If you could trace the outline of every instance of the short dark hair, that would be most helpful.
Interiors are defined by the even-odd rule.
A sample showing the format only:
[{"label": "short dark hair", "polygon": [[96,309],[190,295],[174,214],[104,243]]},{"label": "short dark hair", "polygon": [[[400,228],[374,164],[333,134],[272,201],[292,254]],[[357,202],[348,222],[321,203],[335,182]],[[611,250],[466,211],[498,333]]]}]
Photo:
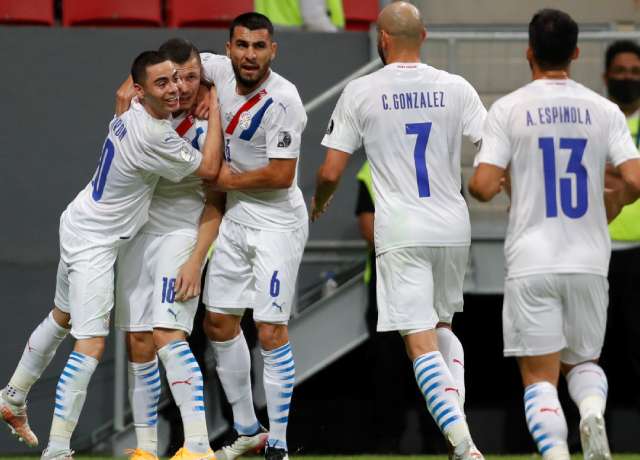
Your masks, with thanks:
[{"label": "short dark hair", "polygon": [[621,40],[613,42],[607,49],[605,56],[605,71],[608,71],[610,67],[612,62],[617,55],[623,53],[632,53],[640,58],[640,47],[635,41],[627,40]]},{"label": "short dark hair", "polygon": [[178,64],[184,64],[190,59],[195,56],[199,59],[199,52],[193,43],[188,40],[177,37],[176,38],[172,38],[164,42],[159,48],[158,52],[172,61]]},{"label": "short dark hair", "polygon": [[131,75],[134,83],[141,85],[145,82],[147,75],[146,68],[166,61],[170,59],[156,51],[144,51],[134,59],[131,69]]},{"label": "short dark hair", "polygon": [[529,44],[539,67],[544,70],[555,70],[565,68],[569,65],[572,55],[576,49],[579,29],[577,23],[565,12],[554,9],[542,9],[535,14],[529,24]]},{"label": "short dark hair", "polygon": [[265,29],[269,32],[269,36],[272,37],[274,33],[273,24],[267,16],[256,12],[247,12],[249,13],[244,13],[236,17],[232,22],[229,29],[229,36],[232,40],[235,27],[244,27],[252,31],[254,30]]}]

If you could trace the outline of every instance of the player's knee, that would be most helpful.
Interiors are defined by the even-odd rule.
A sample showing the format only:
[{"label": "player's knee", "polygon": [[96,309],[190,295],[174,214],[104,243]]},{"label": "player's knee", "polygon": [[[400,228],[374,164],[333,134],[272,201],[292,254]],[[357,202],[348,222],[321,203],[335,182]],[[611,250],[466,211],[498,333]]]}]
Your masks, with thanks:
[{"label": "player's knee", "polygon": [[157,350],[159,350],[171,342],[180,341],[186,340],[187,337],[185,332],[180,330],[160,329],[154,329],[153,334],[153,341]]},{"label": "player's knee", "polygon": [[100,360],[104,352],[105,348],[105,337],[92,337],[88,338],[78,339],[74,347],[74,351],[78,352],[85,355],[89,356],[97,360]]},{"label": "player's knee", "polygon": [[148,331],[141,331],[137,332],[128,332],[126,340],[127,342],[127,347],[130,361],[139,363],[152,361],[155,356],[155,347],[152,333]]},{"label": "player's knee", "polygon": [[286,344],[289,341],[288,336],[288,328],[286,324],[278,324],[266,323],[257,323],[258,333],[258,337],[261,347],[265,350],[272,350]]},{"label": "player's knee", "polygon": [[208,338],[213,341],[222,342],[230,340],[237,336],[240,332],[240,323],[239,318],[231,317],[228,315],[222,315],[222,314],[207,312],[203,321],[203,328]]}]

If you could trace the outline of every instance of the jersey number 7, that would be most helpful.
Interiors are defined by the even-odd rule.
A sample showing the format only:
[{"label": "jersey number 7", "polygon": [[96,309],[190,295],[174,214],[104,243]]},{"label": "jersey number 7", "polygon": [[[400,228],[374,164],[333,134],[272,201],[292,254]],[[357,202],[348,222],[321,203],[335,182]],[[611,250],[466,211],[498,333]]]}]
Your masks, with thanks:
[{"label": "jersey number 7", "polygon": [[408,135],[417,135],[414,151],[414,155],[418,192],[419,197],[430,197],[430,191],[426,158],[426,150],[432,124],[431,122],[424,122],[422,123],[409,123],[405,125],[405,133]]}]

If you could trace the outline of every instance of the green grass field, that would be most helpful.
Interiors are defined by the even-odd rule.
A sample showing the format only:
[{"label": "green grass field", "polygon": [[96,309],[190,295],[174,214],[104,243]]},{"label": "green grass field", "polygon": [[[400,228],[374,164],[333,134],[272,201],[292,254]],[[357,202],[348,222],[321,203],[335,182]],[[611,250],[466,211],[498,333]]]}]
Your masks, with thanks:
[{"label": "green grass field", "polygon": [[[446,460],[447,456],[375,456],[371,455],[353,456],[318,456],[292,455],[291,459],[308,460]],[[494,459],[499,460],[541,460],[540,455],[493,455],[489,454],[485,456],[489,460]],[[120,459],[124,460],[124,457],[85,456],[75,456],[74,460],[111,460]],[[640,460],[640,454],[617,454],[613,453],[613,460]],[[0,456],[0,460],[18,460],[33,459],[38,458],[31,456],[14,457],[10,456]],[[582,460],[582,455],[573,455],[571,460]],[[258,459],[262,457],[252,457]]]}]

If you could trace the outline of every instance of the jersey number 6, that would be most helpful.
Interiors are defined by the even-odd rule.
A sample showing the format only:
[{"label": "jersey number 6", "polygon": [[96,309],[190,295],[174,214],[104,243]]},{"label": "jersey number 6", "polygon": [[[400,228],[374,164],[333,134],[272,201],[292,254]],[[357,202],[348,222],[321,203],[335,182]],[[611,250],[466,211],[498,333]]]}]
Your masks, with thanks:
[{"label": "jersey number 6", "polygon": [[432,124],[431,122],[425,122],[423,123],[409,123],[405,125],[405,133],[408,135],[417,135],[414,151],[414,155],[418,192],[419,197],[430,197],[430,191],[426,158],[426,150]]}]

